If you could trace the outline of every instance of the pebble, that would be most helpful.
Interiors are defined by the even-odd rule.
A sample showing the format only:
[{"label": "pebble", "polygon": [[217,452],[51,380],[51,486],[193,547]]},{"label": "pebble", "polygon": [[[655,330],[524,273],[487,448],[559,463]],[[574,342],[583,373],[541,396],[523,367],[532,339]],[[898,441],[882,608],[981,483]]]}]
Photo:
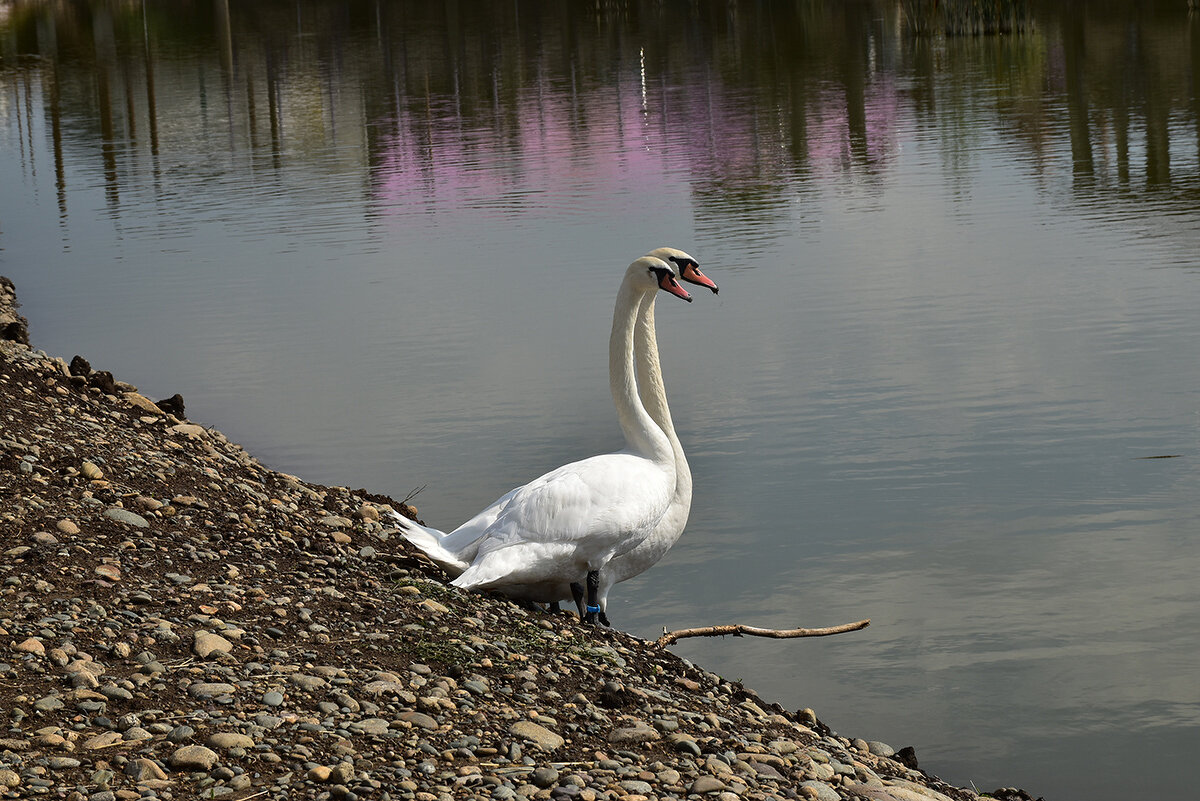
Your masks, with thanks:
[{"label": "pebble", "polygon": [[215,654],[221,655],[230,653],[233,647],[232,643],[222,636],[206,631],[201,630],[194,633],[193,651],[199,658],[206,659]]},{"label": "pebble", "polygon": [[231,695],[236,692],[237,688],[230,684],[218,682],[204,682],[190,685],[187,691],[193,698],[204,699],[212,698],[225,695]]},{"label": "pebble", "polygon": [[235,748],[250,749],[254,747],[255,741],[250,737],[243,734],[232,732],[218,732],[211,735],[206,742],[208,746],[215,749],[230,750]]},{"label": "pebble", "polygon": [[142,516],[121,507],[110,507],[104,513],[105,516],[116,521],[140,528],[145,528],[149,527],[149,522]]},{"label": "pebble", "polygon": [[688,791],[693,794],[704,794],[716,792],[727,789],[726,784],[716,777],[708,776],[701,776],[691,783]]},{"label": "pebble", "polygon": [[621,745],[638,744],[660,739],[660,733],[643,722],[639,721],[638,725],[613,729],[607,740],[614,745]]},{"label": "pebble", "polygon": [[531,743],[541,750],[552,751],[564,746],[565,741],[563,737],[536,723],[529,721],[518,721],[511,726],[509,731],[513,735]]},{"label": "pebble", "polygon": [[[799,787],[804,796],[819,801],[841,801],[841,796],[831,787],[827,784],[818,781],[808,780],[800,783]],[[913,801],[913,799],[893,798],[897,801]]]},{"label": "pebble", "polygon": [[211,769],[217,762],[219,758],[216,752],[204,746],[196,745],[187,745],[179,748],[172,752],[168,760],[171,767],[178,770],[191,771],[206,771]]},{"label": "pebble", "polygon": [[435,730],[439,727],[437,721],[429,715],[423,713],[412,711],[404,711],[398,716],[400,720],[406,721],[418,728],[429,730]]},{"label": "pebble", "polygon": [[109,581],[117,582],[121,580],[122,576],[119,566],[111,564],[105,563],[95,567],[93,572],[97,575]]},{"label": "pebble", "polygon": [[41,656],[45,654],[45,648],[42,642],[36,638],[30,637],[16,645],[15,648],[18,652],[27,653]]}]

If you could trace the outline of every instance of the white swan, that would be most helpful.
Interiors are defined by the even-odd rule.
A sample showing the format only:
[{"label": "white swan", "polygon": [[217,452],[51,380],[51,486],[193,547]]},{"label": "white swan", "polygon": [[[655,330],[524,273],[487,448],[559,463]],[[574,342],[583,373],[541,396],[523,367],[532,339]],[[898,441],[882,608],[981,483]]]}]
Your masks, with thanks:
[{"label": "white swan", "polygon": [[[636,353],[639,395],[648,414],[668,437],[673,450],[676,473],[676,489],[667,510],[649,535],[630,551],[614,557],[600,573],[598,590],[599,622],[609,625],[606,613],[608,595],[613,585],[639,575],[657,563],[681,536],[688,519],[692,495],[692,476],[681,444],[676,434],[666,398],[655,328],[655,307],[652,296],[643,300],[637,316]],[[688,254],[678,249],[664,247],[652,251],[647,255],[659,258],[675,265],[681,279],[709,288],[714,294],[719,291],[717,285],[701,272],[698,262]],[[570,591],[578,605],[580,596],[578,586],[573,586]]]},{"label": "white swan", "polygon": [[554,594],[572,579],[586,574],[588,589],[587,622],[596,621],[599,572],[613,557],[631,550],[649,535],[674,499],[676,477],[673,448],[668,437],[647,413],[638,394],[634,362],[635,319],[644,299],[649,303],[660,288],[690,301],[690,295],[677,283],[675,270],[663,260],[647,255],[630,264],[618,293],[610,339],[610,384],[627,450],[570,463],[506,494],[455,531],[445,534],[396,516],[405,537],[453,573],[459,573],[452,583],[463,588],[496,589],[516,598],[549,601],[565,596]]}]

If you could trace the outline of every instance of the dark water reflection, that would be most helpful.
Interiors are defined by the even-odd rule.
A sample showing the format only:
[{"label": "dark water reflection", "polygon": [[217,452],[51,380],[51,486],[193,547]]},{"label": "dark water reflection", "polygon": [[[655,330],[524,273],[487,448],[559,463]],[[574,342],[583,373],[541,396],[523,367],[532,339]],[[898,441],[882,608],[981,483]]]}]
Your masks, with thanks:
[{"label": "dark water reflection", "polygon": [[[6,3],[4,41],[9,114],[44,115],[54,142],[53,165],[65,216],[64,138],[88,145],[111,204],[119,205],[122,186],[148,170],[158,182],[172,158],[221,153],[251,160],[245,167],[280,170],[299,158],[337,169],[356,161],[376,203],[409,191],[430,201],[504,184],[534,186],[525,162],[547,153],[566,162],[590,154],[589,140],[614,135],[617,148],[634,140],[660,149],[691,179],[697,209],[725,221],[730,209],[743,209],[748,221],[789,220],[797,181],[842,174],[869,188],[894,162],[899,117],[910,114],[917,130],[938,136],[949,172],[969,169],[981,134],[977,111],[1024,149],[1033,173],[1051,180],[1064,138],[1070,144],[1070,186],[1080,200],[1119,206],[1161,189],[1186,212],[1195,208],[1199,138],[1193,87],[1200,73],[1197,21],[1170,3],[1088,3],[1084,14],[1054,8],[1037,15],[1037,32],[1015,37],[945,39],[907,36],[903,6],[888,3],[802,4],[795,8],[618,4],[592,9],[535,4],[273,3],[156,3],[58,4]],[[25,118],[15,145],[26,148],[34,120]],[[502,213],[525,209],[520,195]],[[499,157],[512,169],[492,169]]]},{"label": "dark water reflection", "polygon": [[864,634],[813,643],[689,642],[677,650],[792,706],[812,706],[840,732],[914,744],[931,772],[982,788],[1018,783],[1050,799],[1188,796],[1190,754],[1200,742],[1199,489],[1196,485],[1200,237],[1200,22],[1180,1],[1031,4],[1032,30],[1004,37],[913,36],[912,3],[804,2],[794,4],[218,2],[0,2],[0,271],[16,281],[38,345],[67,357],[78,351],[158,397],[182,391],[194,417],[216,424],[275,466],[318,480],[403,494],[416,485],[425,519],[451,525],[524,478],[616,442],[602,369],[613,274],[654,245],[677,244],[699,255],[724,290],[687,308],[660,303],[660,332],[675,414],[697,478],[688,534],[656,570],[626,586],[613,618],[634,632],[733,620],[788,627],[874,618]]}]

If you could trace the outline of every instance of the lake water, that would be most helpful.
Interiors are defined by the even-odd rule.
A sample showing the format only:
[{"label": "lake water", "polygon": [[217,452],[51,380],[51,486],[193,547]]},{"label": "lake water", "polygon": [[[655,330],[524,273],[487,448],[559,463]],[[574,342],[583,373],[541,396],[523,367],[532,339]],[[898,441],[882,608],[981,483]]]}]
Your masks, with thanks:
[{"label": "lake water", "polygon": [[408,496],[428,523],[450,528],[511,487],[564,462],[621,445],[607,386],[607,337],[615,288],[630,260],[662,244],[689,250],[723,288],[690,304],[659,298],[659,335],[672,409],[695,475],[690,527],[658,567],[613,592],[613,623],[639,636],[710,622],[815,627],[871,617],[866,631],[821,640],[688,640],[673,650],[792,708],[810,706],[839,733],[915,745],[923,768],[963,786],[1019,785],[1052,801],[1193,797],[1200,732],[1200,312],[1200,20],[1181,1],[1030,5],[1022,33],[1004,36],[919,35],[911,5],[895,2],[705,3],[35,2],[0,2],[0,272],[15,280],[36,346],[67,358],[78,353],[156,398],[182,392],[191,418],[217,426],[272,466],[316,481]]}]

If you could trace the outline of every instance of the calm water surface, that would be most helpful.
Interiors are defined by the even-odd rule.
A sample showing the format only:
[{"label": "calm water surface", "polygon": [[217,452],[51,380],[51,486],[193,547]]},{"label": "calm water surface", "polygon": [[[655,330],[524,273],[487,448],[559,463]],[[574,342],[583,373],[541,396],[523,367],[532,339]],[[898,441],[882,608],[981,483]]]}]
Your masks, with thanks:
[{"label": "calm water surface", "polygon": [[688,249],[723,287],[720,297],[659,301],[660,338],[672,407],[695,474],[696,497],[687,534],[655,570],[618,588],[610,614],[618,625],[644,637],[691,624],[737,622],[786,628],[873,618],[866,632],[817,641],[689,640],[674,650],[791,707],[811,706],[840,733],[916,745],[923,767],[958,784],[1020,785],[1051,800],[1191,797],[1200,737],[1200,486],[1200,364],[1200,22],[1180,3],[1103,2],[1032,7],[1028,32],[1009,37],[920,37],[900,3],[670,4],[147,2],[0,2],[0,272],[15,280],[37,346],[67,358],[78,352],[157,398],[181,391],[194,419],[217,425],[274,467],[317,480],[415,498],[426,521],[450,528],[514,485],[566,461],[620,445],[604,371],[612,298],[625,264],[657,245]]}]

